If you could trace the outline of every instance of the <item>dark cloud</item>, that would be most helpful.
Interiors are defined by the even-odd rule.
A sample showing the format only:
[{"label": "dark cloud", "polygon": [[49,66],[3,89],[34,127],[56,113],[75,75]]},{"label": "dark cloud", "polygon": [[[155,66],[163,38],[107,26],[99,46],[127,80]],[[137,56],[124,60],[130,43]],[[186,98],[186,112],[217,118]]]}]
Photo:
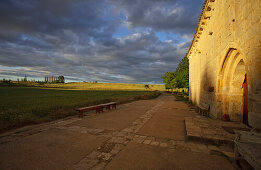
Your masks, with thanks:
[{"label": "dark cloud", "polygon": [[[161,83],[161,77],[165,72],[174,70],[180,60],[184,56],[191,40],[180,41],[170,37],[168,41],[160,41],[156,33],[158,31],[165,31],[186,36],[193,33],[196,21],[194,15],[192,15],[193,11],[198,13],[202,4],[196,4],[196,1],[167,0],[163,1],[149,0],[124,0],[120,1],[90,0],[2,0],[0,3],[0,18],[1,22],[0,33],[0,77],[24,76],[25,74],[29,77],[43,77],[46,75],[64,75],[72,80],[86,81],[120,82],[133,83],[143,83],[148,82]],[[132,29],[127,36],[117,37],[113,36],[120,26],[125,26],[127,22]],[[120,17],[122,14],[126,15],[127,19]]]},{"label": "dark cloud", "polygon": [[162,31],[173,32],[177,33],[178,32],[182,34],[187,33],[192,33],[194,30],[197,23],[203,1],[204,0],[143,0],[126,0],[116,1],[112,0],[110,1],[115,7],[115,12],[124,11],[127,15],[127,23],[132,27],[147,27]]}]

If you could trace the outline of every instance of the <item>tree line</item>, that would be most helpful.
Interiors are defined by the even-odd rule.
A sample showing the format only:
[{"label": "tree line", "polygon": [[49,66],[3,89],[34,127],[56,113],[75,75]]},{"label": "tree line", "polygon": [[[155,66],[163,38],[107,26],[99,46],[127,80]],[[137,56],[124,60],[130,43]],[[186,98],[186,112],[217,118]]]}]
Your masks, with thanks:
[{"label": "tree line", "polygon": [[166,72],[164,76],[162,77],[163,81],[165,84],[166,89],[171,89],[171,91],[176,88],[188,88],[189,86],[189,61],[187,57],[184,57],[179,64],[175,71],[171,72]]},{"label": "tree line", "polygon": [[[55,76],[45,76],[44,80],[35,80],[33,79],[29,80],[25,74],[25,77],[23,78],[17,78],[17,82],[30,82],[45,83],[65,83],[65,79],[63,75],[62,77],[62,75],[57,77]],[[1,80],[0,81],[4,83],[9,83],[9,85],[12,80],[11,79],[7,80],[4,78]]]},{"label": "tree line", "polygon": [[59,77],[51,76],[45,76],[45,82],[48,83],[65,83],[65,79],[64,76],[57,76]]}]

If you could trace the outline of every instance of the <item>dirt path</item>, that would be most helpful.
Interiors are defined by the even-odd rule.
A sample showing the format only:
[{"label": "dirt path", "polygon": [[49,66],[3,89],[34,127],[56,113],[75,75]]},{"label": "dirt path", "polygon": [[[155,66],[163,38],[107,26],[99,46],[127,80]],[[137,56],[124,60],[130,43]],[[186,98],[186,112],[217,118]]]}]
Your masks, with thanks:
[{"label": "dirt path", "polygon": [[115,110],[98,114],[92,113],[87,115],[82,119],[72,118],[42,125],[28,127],[22,128],[11,133],[0,135],[0,169],[102,169],[233,169],[231,163],[223,155],[212,154],[211,150],[217,146],[209,146],[202,144],[189,142],[185,141],[184,118],[187,116],[193,116],[185,103],[174,101],[174,97],[165,94],[153,100],[143,100],[121,105]]}]

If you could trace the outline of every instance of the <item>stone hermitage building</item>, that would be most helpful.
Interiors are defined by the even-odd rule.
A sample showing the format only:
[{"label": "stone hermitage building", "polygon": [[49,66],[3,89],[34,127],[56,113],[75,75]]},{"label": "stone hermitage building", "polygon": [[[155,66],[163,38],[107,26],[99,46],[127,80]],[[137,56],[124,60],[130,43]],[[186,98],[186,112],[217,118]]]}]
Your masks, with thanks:
[{"label": "stone hermitage building", "polygon": [[189,95],[192,102],[198,105],[207,105],[210,110],[210,117],[221,119],[224,114],[228,114],[231,121],[239,121],[261,130],[261,0],[205,0],[193,40],[187,54],[189,61]]}]

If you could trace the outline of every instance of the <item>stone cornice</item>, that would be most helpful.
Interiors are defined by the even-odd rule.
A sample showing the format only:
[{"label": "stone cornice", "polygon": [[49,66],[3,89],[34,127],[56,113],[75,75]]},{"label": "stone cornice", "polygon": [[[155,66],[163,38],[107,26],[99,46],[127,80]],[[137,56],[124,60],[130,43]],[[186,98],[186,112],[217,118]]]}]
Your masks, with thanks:
[{"label": "stone cornice", "polygon": [[[197,26],[195,32],[194,36],[189,49],[188,50],[187,54],[186,55],[188,59],[190,57],[188,56],[192,53],[193,45],[194,47],[196,43],[197,43],[200,38],[200,36],[201,36],[208,21],[210,20],[211,16],[211,11],[212,11],[211,7],[211,3],[213,3],[216,1],[214,0],[205,0],[203,4],[202,10],[199,18]],[[209,34],[212,35],[212,32]]]}]

